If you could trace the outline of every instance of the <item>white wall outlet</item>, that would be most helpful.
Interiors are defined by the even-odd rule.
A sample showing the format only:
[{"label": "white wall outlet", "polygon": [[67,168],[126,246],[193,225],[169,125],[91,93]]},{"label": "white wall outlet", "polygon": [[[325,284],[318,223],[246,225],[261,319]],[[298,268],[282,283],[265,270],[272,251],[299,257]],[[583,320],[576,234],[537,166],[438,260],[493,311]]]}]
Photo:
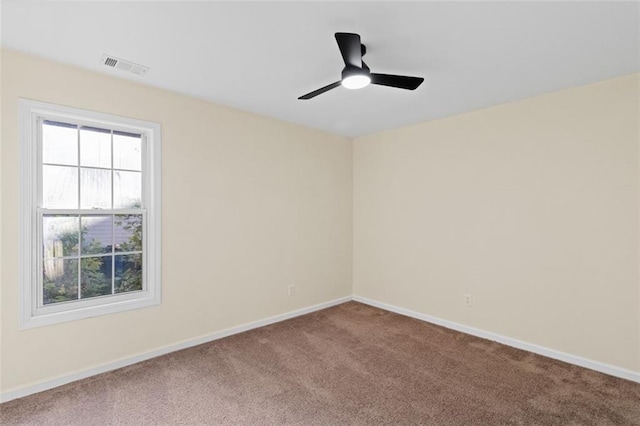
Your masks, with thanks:
[{"label": "white wall outlet", "polygon": [[289,285],[288,288],[288,296],[292,296],[295,295],[295,286],[293,285]]},{"label": "white wall outlet", "polygon": [[472,307],[473,305],[473,297],[471,294],[465,293],[467,294],[463,294],[464,301],[464,305],[467,307]]}]

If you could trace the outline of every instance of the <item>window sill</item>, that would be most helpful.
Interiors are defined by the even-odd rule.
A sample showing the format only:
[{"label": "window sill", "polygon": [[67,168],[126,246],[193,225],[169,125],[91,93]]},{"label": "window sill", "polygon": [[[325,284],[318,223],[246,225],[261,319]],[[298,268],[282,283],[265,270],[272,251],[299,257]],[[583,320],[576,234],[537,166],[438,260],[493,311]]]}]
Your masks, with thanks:
[{"label": "window sill", "polygon": [[[112,301],[90,306],[85,306],[70,310],[65,310],[57,312],[42,312],[33,314],[21,319],[19,330],[28,329],[88,318],[110,314],[159,305],[160,301],[159,295],[155,297],[146,292],[141,292],[123,300]],[[41,311],[47,308],[41,309]]]}]

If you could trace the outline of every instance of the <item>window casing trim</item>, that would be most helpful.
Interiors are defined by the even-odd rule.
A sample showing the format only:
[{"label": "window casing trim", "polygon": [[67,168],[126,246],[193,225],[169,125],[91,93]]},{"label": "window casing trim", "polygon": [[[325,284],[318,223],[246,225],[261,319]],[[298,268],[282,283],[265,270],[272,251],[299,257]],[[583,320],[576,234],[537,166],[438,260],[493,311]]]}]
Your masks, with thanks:
[{"label": "window casing trim", "polygon": [[[20,185],[19,238],[19,282],[20,310],[19,329],[25,329],[157,305],[161,302],[161,130],[159,123],[145,121],[24,99],[19,99]],[[38,306],[39,282],[41,255],[37,229],[40,215],[38,185],[41,150],[39,146],[39,119],[68,120],[76,124],[103,125],[115,130],[140,133],[144,135],[142,168],[143,210],[146,231],[143,235],[143,290],[127,293],[98,297],[72,302],[64,302],[50,306]],[[110,214],[117,209],[111,209]]]}]

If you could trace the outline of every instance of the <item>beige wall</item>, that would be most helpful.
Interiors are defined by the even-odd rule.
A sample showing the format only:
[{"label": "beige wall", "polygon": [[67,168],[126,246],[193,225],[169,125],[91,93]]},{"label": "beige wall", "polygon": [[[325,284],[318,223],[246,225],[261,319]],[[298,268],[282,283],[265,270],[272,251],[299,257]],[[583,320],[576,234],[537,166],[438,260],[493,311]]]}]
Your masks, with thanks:
[{"label": "beige wall", "polygon": [[[3,210],[3,201],[2,180],[3,171],[2,154],[2,147],[1,138],[3,125],[2,114],[2,73],[3,51],[0,47],[0,333],[2,332],[3,317],[2,312],[2,280],[3,270],[2,266],[3,262],[3,252],[2,254],[3,246],[2,242],[3,240],[3,228],[2,224]],[[0,335],[0,393],[2,390],[3,377],[2,364],[2,351],[3,347],[2,340],[2,336]],[[0,16],[2,7],[0,3]]]},{"label": "beige wall", "polygon": [[[432,122],[351,140],[6,50],[2,56],[0,182],[1,186],[0,271],[1,390],[5,392],[256,320],[341,297],[355,294],[627,369],[640,372],[640,290],[638,284],[639,75],[620,78]],[[17,101],[20,97],[160,122],[163,129],[163,304],[157,307],[22,331],[17,331],[18,161]],[[474,307],[463,307],[462,293],[473,294]],[[287,297],[287,285],[296,284],[296,296]]]},{"label": "beige wall", "polygon": [[[638,372],[640,368],[640,308],[638,270],[638,209],[639,75],[632,75],[357,139],[354,146],[354,294]],[[474,307],[463,306],[463,293],[473,294]]]},{"label": "beige wall", "polygon": [[[352,145],[349,139],[218,106],[207,102],[6,50],[2,62],[2,261],[2,388],[3,392],[162,347],[241,324],[350,295],[352,271]],[[160,122],[163,130],[163,263],[163,302],[161,306],[22,331],[18,331],[18,227],[18,97]],[[287,297],[287,285],[296,284],[296,296]]]}]

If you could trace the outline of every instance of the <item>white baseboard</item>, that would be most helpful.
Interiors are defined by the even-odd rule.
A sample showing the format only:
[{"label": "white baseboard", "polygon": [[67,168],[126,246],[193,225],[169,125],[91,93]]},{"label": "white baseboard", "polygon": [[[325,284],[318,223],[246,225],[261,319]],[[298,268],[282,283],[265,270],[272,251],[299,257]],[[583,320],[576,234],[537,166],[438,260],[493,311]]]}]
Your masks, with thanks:
[{"label": "white baseboard", "polygon": [[177,351],[282,321],[347,302],[351,300],[410,317],[513,347],[617,377],[640,383],[640,373],[574,355],[569,354],[479,329],[395,306],[364,297],[355,295],[341,298],[264,319],[184,341],[148,352],[125,358],[95,367],[23,387],[7,391],[0,395],[0,402],[5,402],[54,388],[69,383]]},{"label": "white baseboard", "polygon": [[495,341],[502,344],[534,353],[571,364],[597,371],[609,375],[640,383],[640,373],[570,354],[515,339],[472,327],[420,313],[360,296],[353,295],[353,300],[372,306],[392,312],[424,321],[488,340]]},{"label": "white baseboard", "polygon": [[347,302],[352,300],[351,295],[341,298],[263,319],[184,341],[148,352],[125,358],[95,367],[23,387],[17,388],[0,394],[0,402],[5,402],[54,388],[69,383],[130,365],[166,354],[198,345],[275,323]]}]

